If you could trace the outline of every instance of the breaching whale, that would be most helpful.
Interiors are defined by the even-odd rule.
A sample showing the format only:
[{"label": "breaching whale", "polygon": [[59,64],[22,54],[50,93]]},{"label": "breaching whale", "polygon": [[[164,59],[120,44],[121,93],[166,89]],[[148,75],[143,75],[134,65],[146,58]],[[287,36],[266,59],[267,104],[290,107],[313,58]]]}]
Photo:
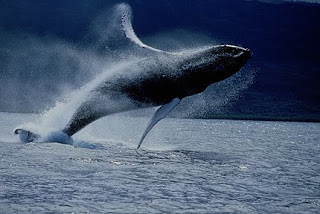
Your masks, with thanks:
[{"label": "breaching whale", "polygon": [[[203,92],[210,85],[228,78],[240,70],[243,66],[251,57],[251,52],[249,49],[232,45],[219,45],[202,48],[190,51],[174,52],[163,51],[149,46],[143,43],[136,35],[132,27],[130,17],[128,13],[123,13],[121,19],[124,35],[138,46],[152,52],[151,56],[137,60],[120,67],[118,71],[102,80],[89,92],[88,97],[79,106],[75,111],[68,123],[60,132],[70,137],[91,123],[98,119],[108,115],[136,109],[161,106],[152,117],[139,142],[137,148],[140,148],[141,144],[148,133],[156,123],[167,116],[180,102],[183,98]],[[41,135],[18,127],[13,133],[19,134],[21,140],[25,142],[41,141]]]}]

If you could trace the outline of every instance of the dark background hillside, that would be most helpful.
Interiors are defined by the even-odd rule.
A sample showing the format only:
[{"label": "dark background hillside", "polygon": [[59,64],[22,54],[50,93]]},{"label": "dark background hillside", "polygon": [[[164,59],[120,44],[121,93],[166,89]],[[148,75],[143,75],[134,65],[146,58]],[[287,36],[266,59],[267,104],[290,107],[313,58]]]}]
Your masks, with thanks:
[{"label": "dark background hillside", "polygon": [[[232,101],[230,106],[223,111],[218,112],[210,111],[201,111],[192,117],[209,118],[237,118],[320,121],[320,86],[318,82],[320,78],[320,29],[319,25],[320,15],[320,4],[292,3],[274,4],[256,1],[232,0],[204,0],[200,1],[190,0],[126,0],[132,8],[134,19],[134,28],[139,37],[146,37],[175,29],[185,29],[195,32],[202,32],[223,42],[249,47],[254,54],[251,64],[258,68],[254,83],[241,93],[240,97]],[[27,93],[30,86],[39,91],[48,91],[57,96],[63,92],[55,86],[56,82],[44,84],[42,80],[36,80],[37,73],[24,72],[29,66],[17,69],[9,63],[23,61],[27,56],[18,57],[14,53],[21,48],[25,48],[33,42],[29,35],[35,35],[41,38],[41,45],[45,45],[50,38],[60,38],[82,48],[92,45],[87,37],[88,28],[96,16],[115,3],[120,1],[89,0],[51,1],[10,1],[2,0],[0,6],[0,111],[30,112],[41,111],[45,106],[53,104],[54,100],[43,93],[35,97],[33,92]],[[71,68],[64,74],[50,74],[60,77],[54,81],[64,80],[67,74],[70,79],[75,78]],[[70,82],[71,87],[79,87],[79,81]],[[50,75],[44,77],[50,79]]]}]

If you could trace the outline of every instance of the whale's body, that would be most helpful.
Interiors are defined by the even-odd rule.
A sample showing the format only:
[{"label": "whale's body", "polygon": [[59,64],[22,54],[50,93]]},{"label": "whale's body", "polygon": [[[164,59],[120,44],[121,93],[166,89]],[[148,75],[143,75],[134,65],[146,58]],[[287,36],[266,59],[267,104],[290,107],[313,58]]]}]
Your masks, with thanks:
[{"label": "whale's body", "polygon": [[[202,48],[195,51],[174,53],[162,51],[148,46],[144,44],[137,38],[132,29],[131,23],[127,14],[123,14],[122,19],[122,24],[127,37],[140,46],[156,53],[149,57],[121,66],[121,68],[112,75],[100,81],[89,93],[88,97],[76,110],[69,122],[62,131],[69,136],[73,135],[89,124],[98,119],[105,116],[116,113],[136,109],[150,107],[161,106],[151,120],[139,143],[138,149],[146,135],[158,121],[165,117],[183,98],[203,92],[208,86],[216,82],[226,79],[241,69],[241,68],[248,60],[251,54],[249,49],[244,48],[231,45],[221,45]],[[18,129],[14,132],[24,137],[25,141],[35,141],[41,137],[36,134],[22,129]]]}]

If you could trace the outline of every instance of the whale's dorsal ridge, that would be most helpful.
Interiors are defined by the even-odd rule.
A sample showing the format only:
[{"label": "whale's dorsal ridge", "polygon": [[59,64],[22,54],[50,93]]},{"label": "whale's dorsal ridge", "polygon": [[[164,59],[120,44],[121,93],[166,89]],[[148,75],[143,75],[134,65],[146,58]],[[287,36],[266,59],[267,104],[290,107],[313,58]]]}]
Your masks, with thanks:
[{"label": "whale's dorsal ridge", "polygon": [[168,52],[158,49],[151,47],[145,44],[138,38],[133,29],[130,16],[127,13],[123,13],[121,17],[121,23],[126,36],[129,39],[137,45],[142,48],[158,52],[167,53],[169,53]]}]

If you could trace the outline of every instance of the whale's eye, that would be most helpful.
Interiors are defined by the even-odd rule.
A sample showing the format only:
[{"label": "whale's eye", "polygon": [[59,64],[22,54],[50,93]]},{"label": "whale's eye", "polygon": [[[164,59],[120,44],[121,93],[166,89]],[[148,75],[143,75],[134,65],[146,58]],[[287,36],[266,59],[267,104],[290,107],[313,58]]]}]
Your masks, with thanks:
[{"label": "whale's eye", "polygon": [[235,54],[238,53],[238,50],[233,48],[231,49],[231,53]]}]

